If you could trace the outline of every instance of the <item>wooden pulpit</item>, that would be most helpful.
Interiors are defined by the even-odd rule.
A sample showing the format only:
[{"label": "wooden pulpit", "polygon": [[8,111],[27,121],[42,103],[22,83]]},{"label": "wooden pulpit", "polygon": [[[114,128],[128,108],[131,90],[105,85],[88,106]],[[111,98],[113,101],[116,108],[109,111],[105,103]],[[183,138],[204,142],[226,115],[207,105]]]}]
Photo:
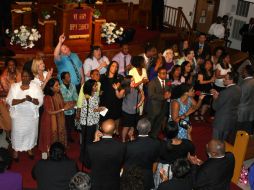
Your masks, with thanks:
[{"label": "wooden pulpit", "polygon": [[54,30],[56,25],[56,21],[54,20],[50,20],[38,19],[38,28],[41,35],[41,39],[40,39],[42,50],[43,48],[44,53],[52,53],[54,49]]},{"label": "wooden pulpit", "polygon": [[79,5],[75,4],[68,4],[64,5],[60,5],[55,7],[56,9],[57,27],[56,29],[56,33],[59,37],[62,33],[64,33],[66,37],[65,44],[70,47],[71,50],[80,52],[85,51],[89,51],[92,43],[92,18],[93,10],[91,7],[87,6],[84,4],[81,5],[81,7],[76,7]]}]

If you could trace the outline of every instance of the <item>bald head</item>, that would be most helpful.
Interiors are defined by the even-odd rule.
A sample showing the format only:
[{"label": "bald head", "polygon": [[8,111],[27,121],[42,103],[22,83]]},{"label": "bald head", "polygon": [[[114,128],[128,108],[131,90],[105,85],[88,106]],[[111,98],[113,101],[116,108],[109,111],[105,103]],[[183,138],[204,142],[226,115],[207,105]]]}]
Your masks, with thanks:
[{"label": "bald head", "polygon": [[107,120],[102,123],[102,128],[101,126],[104,135],[108,135],[112,136],[114,134],[115,130],[115,121],[111,119],[109,119]]},{"label": "bald head", "polygon": [[209,153],[211,157],[213,157],[224,156],[225,154],[225,146],[224,142],[223,142],[219,140],[213,139],[208,143],[207,148],[208,155]]}]

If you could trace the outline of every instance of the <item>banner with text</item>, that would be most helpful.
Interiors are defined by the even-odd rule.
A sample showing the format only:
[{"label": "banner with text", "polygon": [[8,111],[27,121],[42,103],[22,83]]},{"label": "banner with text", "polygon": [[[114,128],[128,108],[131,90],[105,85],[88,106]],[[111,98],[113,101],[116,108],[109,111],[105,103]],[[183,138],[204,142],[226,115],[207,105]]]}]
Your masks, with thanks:
[{"label": "banner with text", "polygon": [[70,15],[68,19],[69,27],[69,39],[73,39],[88,38],[90,37],[90,27],[92,27],[91,24],[90,20],[92,15],[91,16],[92,12],[91,9],[87,8],[83,9],[72,9]]}]

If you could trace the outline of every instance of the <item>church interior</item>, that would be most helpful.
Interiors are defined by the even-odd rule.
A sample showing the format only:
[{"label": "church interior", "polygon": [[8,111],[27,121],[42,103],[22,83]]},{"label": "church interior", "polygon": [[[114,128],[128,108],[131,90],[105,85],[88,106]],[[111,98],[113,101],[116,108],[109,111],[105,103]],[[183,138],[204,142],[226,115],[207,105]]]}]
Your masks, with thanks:
[{"label": "church interior", "polygon": [[[165,0],[162,7],[158,7],[150,0],[39,0],[5,0],[0,2],[1,10],[0,17],[1,21],[0,46],[0,72],[5,68],[5,57],[11,57],[16,59],[18,63],[17,67],[21,70],[26,62],[31,61],[38,52],[42,52],[44,57],[45,67],[48,69],[53,68],[53,76],[57,76],[57,69],[54,60],[54,50],[58,43],[59,35],[65,34],[65,43],[71,50],[77,54],[82,62],[86,59],[90,52],[91,46],[100,46],[104,55],[110,59],[121,50],[121,43],[128,43],[129,47],[129,53],[132,55],[138,55],[144,52],[144,48],[147,43],[151,43],[156,46],[158,52],[162,52],[169,47],[175,47],[174,58],[176,59],[180,58],[180,53],[177,46],[184,40],[188,40],[191,45],[197,42],[200,34],[208,34],[209,27],[216,22],[217,17],[227,15],[229,12],[225,7],[230,0],[196,0],[188,1],[186,6],[193,7],[193,10],[185,12],[187,8],[182,6],[187,1],[175,1],[171,5],[170,0]],[[254,51],[241,51],[241,37],[238,31],[240,27],[236,24],[237,17],[230,12],[228,16],[229,20],[225,21],[225,35],[221,38],[207,38],[208,43],[212,51],[219,47],[224,47],[230,55],[231,59],[231,65],[236,69],[240,67],[242,63],[248,59],[254,60]],[[226,150],[234,153],[236,160],[234,175],[231,181],[231,189],[235,190],[240,189],[248,189],[248,187],[239,183],[239,179],[244,161],[254,159],[254,136],[238,133],[236,139],[235,144],[226,143]],[[39,150],[35,149],[35,160],[30,161],[22,152],[20,162],[25,164],[13,163],[11,170],[22,173],[23,179],[23,188],[26,190],[36,190],[36,182],[32,179],[30,171],[35,161],[40,159],[40,155]],[[203,124],[194,121],[193,123],[197,126],[194,130],[193,138],[198,153],[201,158],[205,158],[204,148],[212,134],[211,121]],[[249,8],[245,21],[238,22],[241,24],[248,23],[247,18],[253,17],[253,1],[234,0],[234,5],[230,6],[232,10],[238,11],[239,2],[248,2]],[[22,30],[21,27],[28,29],[30,33],[34,32],[35,36],[28,37],[29,44],[23,44],[14,37]],[[119,31],[119,36],[108,38],[103,32],[104,28],[111,24]],[[82,164],[78,162],[79,152],[74,149],[77,143],[68,147],[68,155],[77,161],[80,169]],[[5,98],[6,94],[0,92],[0,97]],[[254,40],[254,34],[250,40]],[[7,143],[0,140],[0,143]],[[78,138],[77,133],[74,137]]]}]

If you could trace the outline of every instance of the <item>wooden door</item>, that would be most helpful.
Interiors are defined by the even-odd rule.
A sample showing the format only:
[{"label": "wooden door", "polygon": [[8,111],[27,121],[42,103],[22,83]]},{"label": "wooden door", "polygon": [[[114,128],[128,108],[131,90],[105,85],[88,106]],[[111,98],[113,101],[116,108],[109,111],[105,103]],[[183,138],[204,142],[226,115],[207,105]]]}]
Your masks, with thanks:
[{"label": "wooden door", "polygon": [[219,7],[220,1],[221,0],[197,0],[196,5],[194,21],[194,29],[195,29],[201,32],[207,33],[212,23],[214,23],[216,19]]}]

